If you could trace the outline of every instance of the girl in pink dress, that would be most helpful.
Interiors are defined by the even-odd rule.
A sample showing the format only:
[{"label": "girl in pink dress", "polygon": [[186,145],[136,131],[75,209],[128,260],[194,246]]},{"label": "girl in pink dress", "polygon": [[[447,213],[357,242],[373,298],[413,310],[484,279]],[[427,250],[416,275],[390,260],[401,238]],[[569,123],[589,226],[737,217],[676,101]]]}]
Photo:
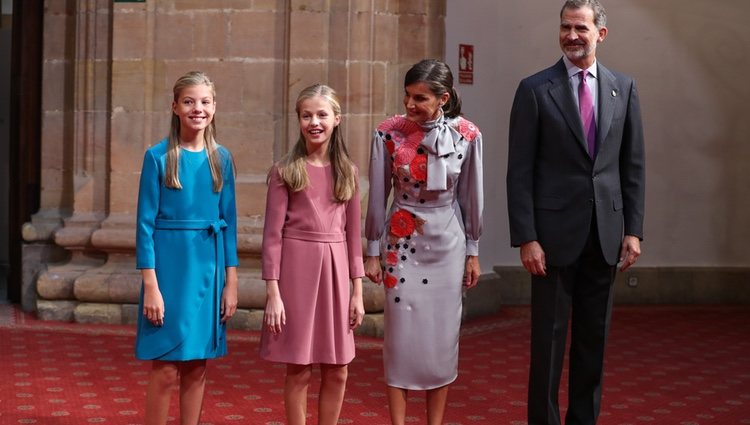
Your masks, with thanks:
[{"label": "girl in pink dress", "polygon": [[294,148],[270,169],[269,175],[262,252],[262,276],[267,284],[267,299],[260,348],[261,358],[287,364],[284,394],[287,420],[290,425],[305,424],[307,393],[313,364],[320,364],[321,380],[319,399],[318,424],[337,424],[342,404],[348,372],[347,367],[354,357],[354,329],[361,324],[364,313],[362,290],[363,269],[360,206],[357,169],[348,155],[340,130],[341,108],[334,91],[328,86],[317,84],[303,90],[297,99],[296,107],[300,128],[300,136]]}]

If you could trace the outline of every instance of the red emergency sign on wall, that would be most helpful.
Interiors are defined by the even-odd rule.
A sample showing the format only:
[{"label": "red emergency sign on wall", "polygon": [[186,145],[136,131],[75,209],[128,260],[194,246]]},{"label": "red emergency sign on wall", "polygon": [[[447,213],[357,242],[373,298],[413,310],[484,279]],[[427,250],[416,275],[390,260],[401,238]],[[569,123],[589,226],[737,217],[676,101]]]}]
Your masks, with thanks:
[{"label": "red emergency sign on wall", "polygon": [[458,60],[459,66],[459,83],[464,84],[473,84],[474,54],[474,46],[467,44],[459,44],[459,56]]}]

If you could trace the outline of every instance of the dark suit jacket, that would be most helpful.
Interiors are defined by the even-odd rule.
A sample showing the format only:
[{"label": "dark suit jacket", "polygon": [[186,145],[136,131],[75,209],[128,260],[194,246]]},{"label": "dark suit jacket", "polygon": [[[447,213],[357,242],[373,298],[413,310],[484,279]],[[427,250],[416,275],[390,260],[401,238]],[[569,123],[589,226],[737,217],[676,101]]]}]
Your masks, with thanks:
[{"label": "dark suit jacket", "polygon": [[507,195],[510,226],[511,246],[517,246],[536,239],[544,249],[547,265],[562,266],[572,263],[583,250],[595,213],[602,250],[607,263],[617,264],[623,234],[632,235],[642,239],[645,181],[644,145],[639,103],[634,81],[629,77],[609,70],[597,61],[599,86],[597,124],[598,153],[594,161],[590,158],[579,114],[564,63],[562,59],[553,66],[521,81],[516,92],[510,119]]}]

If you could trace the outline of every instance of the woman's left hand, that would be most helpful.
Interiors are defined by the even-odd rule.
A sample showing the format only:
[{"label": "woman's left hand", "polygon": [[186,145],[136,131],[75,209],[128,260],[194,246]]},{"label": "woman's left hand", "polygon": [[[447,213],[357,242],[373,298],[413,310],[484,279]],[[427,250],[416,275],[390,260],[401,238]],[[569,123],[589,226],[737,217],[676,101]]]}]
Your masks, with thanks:
[{"label": "woman's left hand", "polygon": [[226,279],[224,288],[222,292],[221,305],[220,307],[221,321],[223,323],[230,319],[235,313],[237,309],[238,301],[237,289],[238,285],[238,279],[236,269],[235,267],[227,267],[226,272]]},{"label": "woman's left hand", "polygon": [[472,288],[477,285],[481,272],[478,256],[467,256],[466,259],[465,269],[463,279],[463,284],[467,289]]},{"label": "woman's left hand", "polygon": [[363,298],[361,294],[353,293],[350,300],[349,311],[349,321],[350,329],[354,330],[362,324],[363,318],[365,313],[363,303]]}]

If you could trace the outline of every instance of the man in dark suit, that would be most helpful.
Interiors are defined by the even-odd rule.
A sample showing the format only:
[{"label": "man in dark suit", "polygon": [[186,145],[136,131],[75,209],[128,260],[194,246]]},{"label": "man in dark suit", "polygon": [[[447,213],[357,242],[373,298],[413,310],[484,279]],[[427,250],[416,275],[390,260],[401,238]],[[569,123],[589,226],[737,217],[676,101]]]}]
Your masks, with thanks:
[{"label": "man in dark suit", "polygon": [[611,314],[614,279],[618,262],[622,271],[632,265],[640,254],[644,207],[644,145],[639,103],[634,80],[606,68],[595,59],[596,47],[607,35],[605,10],[597,0],[568,0],[561,9],[559,42],[564,55],[555,65],[521,81],[513,103],[510,120],[507,186],[511,244],[519,248],[523,265],[532,275],[531,363],[529,380],[528,425],[560,425],[558,395],[569,321],[572,316],[569,361],[569,403],[565,421],[567,425],[596,423],[601,398],[604,351]]}]

